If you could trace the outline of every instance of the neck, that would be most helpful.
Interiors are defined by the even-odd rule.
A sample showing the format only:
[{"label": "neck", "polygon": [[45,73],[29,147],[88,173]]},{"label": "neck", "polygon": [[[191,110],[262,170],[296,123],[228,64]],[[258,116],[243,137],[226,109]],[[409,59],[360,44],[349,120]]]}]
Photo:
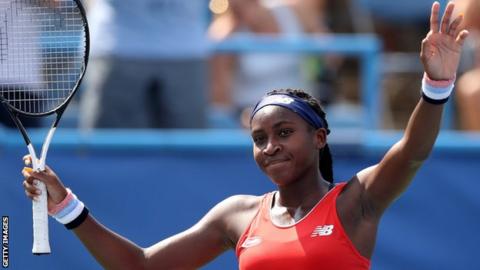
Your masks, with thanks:
[{"label": "neck", "polygon": [[279,206],[284,207],[291,209],[309,209],[315,205],[329,190],[329,183],[321,177],[321,175],[318,171],[314,176],[297,181],[289,185],[285,186],[278,186],[278,195],[274,203]]}]

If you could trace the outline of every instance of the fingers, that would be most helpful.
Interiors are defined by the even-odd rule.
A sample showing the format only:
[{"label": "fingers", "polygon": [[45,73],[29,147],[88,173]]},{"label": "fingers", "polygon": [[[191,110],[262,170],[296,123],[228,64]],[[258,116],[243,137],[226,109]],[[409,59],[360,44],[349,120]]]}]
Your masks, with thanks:
[{"label": "fingers", "polygon": [[33,200],[37,200],[37,198],[41,193],[41,191],[35,187],[35,186],[31,184],[26,181],[24,181],[23,184],[25,191],[26,196]]},{"label": "fingers", "polygon": [[457,37],[461,29],[459,29],[459,26],[463,19],[463,14],[460,14],[450,25],[448,31],[448,35],[452,36],[453,37]]},{"label": "fingers", "polygon": [[466,30],[462,30],[458,35],[456,39],[456,41],[460,46],[464,46],[463,45],[465,41],[465,40],[469,34],[470,33]]},{"label": "fingers", "polygon": [[432,33],[437,33],[439,30],[439,25],[438,21],[439,15],[440,6],[439,2],[434,2],[434,4],[432,6],[430,20],[430,29]]},{"label": "fingers", "polygon": [[25,155],[23,158],[24,163],[26,166],[30,166],[31,164],[31,162],[32,160],[30,155]]},{"label": "fingers", "polygon": [[454,7],[455,6],[453,2],[449,2],[447,5],[446,9],[442,18],[440,29],[440,32],[443,33],[448,33],[448,26],[450,25],[450,21],[453,13]]},{"label": "fingers", "polygon": [[29,155],[25,155],[23,158],[23,159],[25,166],[34,167],[36,167],[34,166],[40,163],[40,162],[37,158],[36,163],[37,164],[32,164],[32,157]]},{"label": "fingers", "polygon": [[[23,158],[23,159],[25,166],[32,167],[32,159],[30,155],[25,155]],[[45,167],[43,171],[47,174],[52,174],[53,172],[46,164]],[[39,162],[41,161],[36,161]]]},{"label": "fingers", "polygon": [[25,167],[22,171],[22,173],[25,178],[26,179],[22,182],[26,194],[30,199],[35,200],[37,196],[41,194],[41,191],[35,186],[39,180],[36,180],[32,175],[33,170],[29,167]]},{"label": "fingers", "polygon": [[460,27],[464,17],[462,13],[452,21],[452,16],[455,6],[453,2],[448,3],[442,18],[440,25],[440,30],[439,28],[438,17],[439,19],[440,4],[436,1],[432,6],[430,20],[430,33],[434,34],[439,32],[450,36],[455,39],[456,43],[463,46],[464,41],[468,35],[468,31],[465,30]]},{"label": "fingers", "polygon": [[[34,199],[39,195],[37,187],[37,183],[40,181],[44,183],[48,191],[48,197],[49,203],[56,204],[60,202],[66,197],[67,191],[66,187],[63,184],[54,171],[47,166],[46,165],[44,171],[36,171],[29,167],[24,167],[22,173],[25,178],[23,185],[25,189],[25,193],[29,198]],[[27,155],[24,159],[27,165],[30,159]]]},{"label": "fingers", "polygon": [[46,170],[41,172],[33,170],[31,167],[24,167],[22,170],[22,174],[25,178],[25,182],[32,186],[36,186],[39,180],[46,184],[51,181],[52,176],[52,172],[49,168],[49,171]]},{"label": "fingers", "polygon": [[32,175],[34,172],[32,168],[28,167],[24,167],[22,171],[22,173],[25,179],[28,183],[33,185],[34,184],[34,180],[36,180],[36,178]]}]

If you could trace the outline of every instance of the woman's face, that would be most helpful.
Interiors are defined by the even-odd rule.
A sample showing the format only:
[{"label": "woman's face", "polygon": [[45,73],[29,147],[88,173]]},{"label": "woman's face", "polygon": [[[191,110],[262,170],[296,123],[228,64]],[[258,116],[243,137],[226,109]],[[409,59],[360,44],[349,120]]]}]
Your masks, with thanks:
[{"label": "woman's face", "polygon": [[305,121],[295,113],[283,107],[270,105],[263,108],[256,113],[251,123],[251,134],[253,141],[253,145],[254,159],[260,168],[273,182],[279,186],[287,185],[311,173],[318,171],[318,158],[319,149],[325,145],[325,132],[321,131],[316,131]]}]

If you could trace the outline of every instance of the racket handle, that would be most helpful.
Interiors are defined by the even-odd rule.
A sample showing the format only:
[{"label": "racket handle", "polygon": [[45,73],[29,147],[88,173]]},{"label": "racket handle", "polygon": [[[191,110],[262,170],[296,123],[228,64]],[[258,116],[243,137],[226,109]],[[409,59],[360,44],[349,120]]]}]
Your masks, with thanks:
[{"label": "racket handle", "polygon": [[38,183],[35,185],[41,192],[37,199],[32,201],[33,225],[33,244],[32,253],[35,255],[42,255],[49,254],[51,251],[49,242],[48,221],[47,193],[46,187],[44,183],[40,181],[36,181]]}]

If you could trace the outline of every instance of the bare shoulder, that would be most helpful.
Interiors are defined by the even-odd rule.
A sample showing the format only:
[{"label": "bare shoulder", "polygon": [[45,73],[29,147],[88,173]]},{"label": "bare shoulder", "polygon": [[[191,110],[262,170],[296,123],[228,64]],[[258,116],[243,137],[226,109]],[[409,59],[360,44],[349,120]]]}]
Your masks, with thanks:
[{"label": "bare shoulder", "polygon": [[224,224],[226,223],[230,223],[232,220],[237,221],[246,217],[248,218],[252,212],[256,212],[259,207],[262,200],[263,196],[241,195],[234,195],[227,198],[220,202],[212,208],[206,216],[206,219],[211,222]]},{"label": "bare shoulder", "polygon": [[217,208],[217,212],[226,223],[237,222],[247,219],[249,220],[253,218],[260,206],[263,196],[243,195],[234,195],[227,198],[214,207]]},{"label": "bare shoulder", "polygon": [[253,208],[257,208],[262,200],[263,196],[247,195],[234,195],[227,198],[223,201],[221,203],[231,210],[238,210],[242,211],[248,210]]},{"label": "bare shoulder", "polygon": [[263,198],[263,196],[243,195],[235,195],[227,198],[215,206],[219,221],[221,221],[226,231],[225,232],[229,239],[231,246],[234,247],[242,234],[248,227],[258,211]]}]

